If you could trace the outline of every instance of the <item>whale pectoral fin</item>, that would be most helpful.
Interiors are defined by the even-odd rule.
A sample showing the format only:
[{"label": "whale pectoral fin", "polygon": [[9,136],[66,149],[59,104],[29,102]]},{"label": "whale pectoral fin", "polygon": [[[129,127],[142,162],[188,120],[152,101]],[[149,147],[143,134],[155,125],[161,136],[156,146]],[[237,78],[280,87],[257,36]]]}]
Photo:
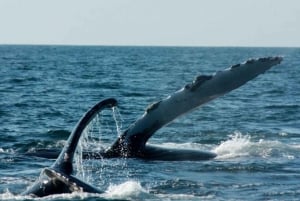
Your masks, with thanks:
[{"label": "whale pectoral fin", "polygon": [[105,108],[110,108],[116,106],[117,102],[116,100],[111,98],[99,102],[95,105],[89,110],[84,115],[77,124],[73,131],[69,137],[64,147],[56,160],[50,168],[46,168],[42,171],[40,176],[33,185],[26,190],[22,195],[32,195],[36,196],[41,197],[53,194],[64,193],[68,193],[76,191],[79,191],[95,193],[101,193],[101,191],[82,181],[75,177],[71,176],[73,169],[73,160],[76,149],[81,136],[85,128],[98,113]]},{"label": "whale pectoral fin", "polygon": [[120,150],[127,151],[129,155],[134,155],[136,151],[142,151],[147,141],[157,130],[173,121],[173,120],[186,113],[191,111],[196,108],[241,86],[248,82],[272,67],[273,66],[278,64],[282,61],[282,57],[267,57],[265,58],[252,59],[240,64],[234,65],[229,68],[209,76],[203,75],[199,76],[190,84],[186,85],[183,88],[164,99],[148,107],[142,117],[141,117],[124,132],[112,146],[108,151],[113,153],[116,155],[126,155],[126,153],[115,153]]},{"label": "whale pectoral fin", "polygon": [[73,169],[73,160],[76,149],[80,138],[82,134],[82,133],[86,127],[97,114],[102,110],[106,108],[110,108],[115,106],[117,105],[117,101],[115,99],[111,98],[99,102],[90,109],[84,115],[79,121],[72,132],[67,141],[66,144],[57,159],[52,166],[52,168],[56,169],[69,175],[72,173]]}]

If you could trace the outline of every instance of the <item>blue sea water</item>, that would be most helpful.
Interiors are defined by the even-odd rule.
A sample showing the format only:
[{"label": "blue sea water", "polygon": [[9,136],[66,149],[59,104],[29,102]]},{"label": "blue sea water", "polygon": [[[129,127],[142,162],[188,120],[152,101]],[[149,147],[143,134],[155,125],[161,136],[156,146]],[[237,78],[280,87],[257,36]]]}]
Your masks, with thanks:
[{"label": "blue sea water", "polygon": [[[118,123],[123,131],[140,116],[148,105],[168,96],[190,82],[199,74],[210,74],[251,58],[280,55],[285,57],[282,63],[230,93],[213,101],[182,117],[160,130],[151,138],[149,143],[169,147],[208,150],[217,153],[218,158],[208,161],[147,161],[139,159],[116,159],[92,160],[76,163],[78,176],[106,192],[100,195],[81,193],[48,196],[44,200],[218,200],[300,200],[300,52],[300,48],[253,48],[199,47],[118,47],[84,46],[2,46],[0,48],[0,193],[0,200],[36,200],[18,195],[30,185],[38,176],[41,169],[52,164],[54,160],[23,155],[38,148],[61,148],[76,123],[87,110],[101,99],[113,97],[119,101],[118,112]],[[97,121],[93,129],[103,128],[99,134],[104,138],[115,139],[118,134],[116,127]],[[112,117],[109,110],[102,118],[108,122]]]}]

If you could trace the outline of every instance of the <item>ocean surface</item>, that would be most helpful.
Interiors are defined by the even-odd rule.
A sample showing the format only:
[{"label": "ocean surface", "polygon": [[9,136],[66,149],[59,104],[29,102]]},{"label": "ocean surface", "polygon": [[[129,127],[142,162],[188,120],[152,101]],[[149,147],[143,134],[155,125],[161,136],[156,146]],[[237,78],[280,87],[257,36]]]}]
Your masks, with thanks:
[{"label": "ocean surface", "polygon": [[123,131],[138,118],[142,115],[147,106],[175,92],[201,74],[209,75],[251,58],[281,55],[285,58],[283,62],[241,87],[177,119],[167,126],[159,130],[150,140],[151,144],[181,149],[187,148],[211,151],[217,154],[217,158],[207,161],[153,161],[138,159],[125,159],[81,160],[79,153],[76,159],[76,175],[105,192],[101,194],[79,193],[47,196],[41,200],[222,200],[300,200],[300,48],[266,48],[186,47],[118,47],[84,46],[8,46],[1,45],[0,53],[0,200],[36,200],[38,199],[18,195],[37,179],[41,169],[52,164],[55,160],[25,155],[41,148],[61,148],[79,119],[87,110],[100,100],[112,97],[117,99],[119,103],[118,107],[98,115],[86,131],[86,135],[94,135],[96,140],[92,142],[82,142],[80,147],[106,147],[117,138],[119,132]]}]

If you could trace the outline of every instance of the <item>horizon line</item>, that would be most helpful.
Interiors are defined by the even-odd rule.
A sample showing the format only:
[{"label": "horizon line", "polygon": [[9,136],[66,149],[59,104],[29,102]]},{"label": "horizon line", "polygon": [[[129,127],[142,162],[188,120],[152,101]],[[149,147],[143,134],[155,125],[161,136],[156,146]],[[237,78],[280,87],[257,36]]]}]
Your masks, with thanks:
[{"label": "horizon line", "polygon": [[82,46],[83,47],[164,47],[185,48],[300,48],[300,46],[268,46],[258,45],[260,46],[252,45],[254,46],[248,45],[198,45],[153,45],[145,44],[141,45],[141,44],[130,45],[128,44],[124,45],[108,44],[70,44],[56,43],[58,44],[52,43],[54,44],[46,43],[31,43],[33,44],[27,43],[0,43],[0,46],[61,46],[78,47]]}]

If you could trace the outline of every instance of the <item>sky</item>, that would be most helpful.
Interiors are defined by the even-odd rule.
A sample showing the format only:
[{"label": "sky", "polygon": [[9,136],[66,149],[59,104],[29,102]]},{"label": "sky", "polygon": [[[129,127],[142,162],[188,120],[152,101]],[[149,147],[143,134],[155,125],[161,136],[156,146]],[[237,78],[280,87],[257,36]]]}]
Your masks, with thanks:
[{"label": "sky", "polygon": [[300,0],[295,0],[0,0],[0,44],[46,44],[69,45],[100,45],[177,46],[244,46],[267,47],[300,47]]}]

